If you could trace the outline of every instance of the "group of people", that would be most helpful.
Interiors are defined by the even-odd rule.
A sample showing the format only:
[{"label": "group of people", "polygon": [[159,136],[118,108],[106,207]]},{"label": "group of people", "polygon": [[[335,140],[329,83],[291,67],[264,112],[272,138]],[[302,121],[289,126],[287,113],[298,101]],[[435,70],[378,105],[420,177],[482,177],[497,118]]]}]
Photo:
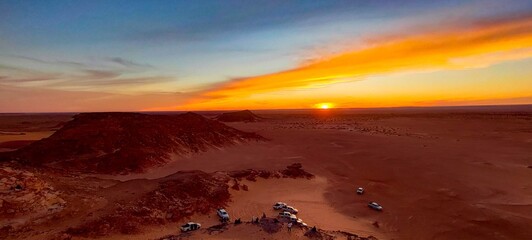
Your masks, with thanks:
[{"label": "group of people", "polygon": [[[251,220],[251,223],[258,224],[259,222],[259,217],[256,217],[255,219],[254,215]],[[287,225],[287,231],[290,232],[291,232],[292,226],[293,228],[293,223],[291,222],[290,221]],[[235,220],[235,224],[237,224],[241,223],[240,217],[239,219]],[[261,218],[261,219],[266,218],[266,214],[264,212]],[[316,227],[315,226],[309,231],[317,231]],[[275,222],[279,222],[279,220],[275,218],[274,220]]]},{"label": "group of people", "polygon": [[253,223],[258,224],[259,222],[259,218],[258,217],[254,218],[256,217],[252,217],[251,223]]},{"label": "group of people", "polygon": [[[259,222],[259,217],[255,218],[253,215],[251,222],[251,223],[255,223],[258,224]],[[266,218],[266,214],[264,213],[263,212],[261,219],[262,219]]]}]

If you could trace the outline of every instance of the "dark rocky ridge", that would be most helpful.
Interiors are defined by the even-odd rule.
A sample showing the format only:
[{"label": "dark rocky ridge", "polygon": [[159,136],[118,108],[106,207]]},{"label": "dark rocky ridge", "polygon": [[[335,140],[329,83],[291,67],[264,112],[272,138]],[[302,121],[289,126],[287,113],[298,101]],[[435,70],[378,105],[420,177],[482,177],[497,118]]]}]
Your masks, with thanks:
[{"label": "dark rocky ridge", "polygon": [[217,121],[228,122],[255,122],[260,120],[261,118],[250,111],[248,110],[244,110],[242,111],[223,113],[216,117]]},{"label": "dark rocky ridge", "polygon": [[179,154],[185,154],[201,152],[213,147],[219,147],[247,141],[260,141],[265,139],[258,134],[244,132],[225,125],[217,121],[208,119],[195,113],[187,113],[176,115],[153,115],[137,113],[82,113],[76,115],[60,129],[51,136],[41,140],[8,154],[6,158],[36,166],[43,165],[86,172],[110,174],[134,172],[142,172],[148,168],[166,162],[172,153]]}]

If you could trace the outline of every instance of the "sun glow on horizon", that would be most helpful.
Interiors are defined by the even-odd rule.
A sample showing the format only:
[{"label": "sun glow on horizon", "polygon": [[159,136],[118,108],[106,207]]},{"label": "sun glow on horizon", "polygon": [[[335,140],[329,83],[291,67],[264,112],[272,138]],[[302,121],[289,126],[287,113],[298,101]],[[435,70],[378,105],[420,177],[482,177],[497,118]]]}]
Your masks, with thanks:
[{"label": "sun glow on horizon", "polygon": [[315,108],[322,109],[329,109],[334,107],[334,104],[326,102],[324,103],[319,103],[314,105]]},{"label": "sun glow on horizon", "polygon": [[[315,102],[314,96],[318,95],[339,104],[343,107],[372,107],[424,105],[429,102],[441,104],[493,99],[498,98],[492,92],[502,92],[489,90],[487,85],[467,84],[474,81],[458,76],[465,80],[460,82],[438,77],[459,71],[463,73],[477,69],[487,69],[489,76],[497,75],[496,69],[499,64],[524,60],[532,58],[532,32],[527,30],[532,26],[532,16],[527,15],[498,21],[479,23],[472,23],[472,27],[456,26],[438,30],[428,29],[421,32],[408,33],[389,39],[383,36],[372,45],[362,48],[347,49],[322,59],[306,64],[276,72],[235,79],[214,86],[194,94],[181,104],[169,107],[176,109],[214,109],[231,105],[235,108],[263,108],[267,106],[273,108],[288,108],[313,107],[317,109],[328,109],[333,106]],[[399,84],[412,81],[404,77],[395,83],[380,85],[373,79],[383,76],[396,79],[398,74],[425,75],[435,72],[425,81],[436,82],[439,87],[415,84]],[[514,87],[507,95],[506,99],[529,99],[530,95]],[[518,78],[510,79],[500,74],[500,81],[505,81],[505,86],[518,86]],[[354,97],[353,92],[359,91],[360,86],[367,86],[366,92],[360,92]],[[460,93],[449,89],[463,89]]]}]

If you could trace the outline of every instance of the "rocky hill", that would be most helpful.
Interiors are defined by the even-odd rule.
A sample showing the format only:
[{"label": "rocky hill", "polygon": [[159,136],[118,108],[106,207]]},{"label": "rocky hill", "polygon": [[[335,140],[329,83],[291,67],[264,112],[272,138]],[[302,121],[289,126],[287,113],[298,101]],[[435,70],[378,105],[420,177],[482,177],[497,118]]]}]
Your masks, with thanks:
[{"label": "rocky hill", "polygon": [[[231,195],[229,191],[229,184],[232,180],[236,184],[243,178],[249,179],[259,177],[263,179],[278,178],[311,178],[315,176],[304,170],[300,164],[293,164],[287,167],[287,170],[298,166],[299,175],[286,175],[286,170],[274,171],[259,170],[253,169],[208,173],[201,171],[189,171],[177,172],[164,178],[153,180],[139,179],[123,182],[99,192],[103,195],[111,195],[116,198],[114,204],[109,204],[109,211],[105,214],[78,226],[68,228],[65,232],[69,235],[93,238],[119,233],[124,234],[134,234],[142,232],[142,227],[179,222],[195,214],[206,214],[213,213],[216,208],[226,206],[231,200]],[[137,191],[135,195],[125,197],[121,196],[117,197],[116,192],[127,192],[133,189],[141,189],[145,192]]]},{"label": "rocky hill", "polygon": [[257,134],[240,131],[217,121],[208,119],[195,113],[187,113],[176,115],[153,115],[137,113],[82,113],[75,116],[61,128],[50,137],[40,140],[9,154],[7,158],[37,167],[43,165],[86,172],[112,174],[134,172],[141,172],[152,166],[164,163],[173,154],[186,154],[204,151],[213,147],[220,147],[247,141],[259,141],[265,139]]},{"label": "rocky hill", "polygon": [[228,122],[253,122],[258,121],[262,118],[249,111],[250,110],[245,110],[241,111],[224,113],[223,113],[216,117],[217,121]]},{"label": "rocky hill", "polygon": [[[228,177],[224,175],[211,174],[200,171],[190,171],[188,172],[178,172],[166,178],[154,181],[140,180],[133,180],[135,184],[144,188],[153,188],[134,199],[116,202],[113,209],[107,214],[98,218],[78,226],[67,229],[66,233],[70,235],[87,237],[92,238],[109,235],[113,233],[130,234],[140,233],[142,226],[155,225],[161,225],[166,223],[177,222],[194,214],[207,214],[214,211],[215,207],[225,206],[231,197],[227,185]],[[127,188],[128,182],[107,190],[108,191],[122,191]],[[149,186],[155,183],[155,186]]]}]

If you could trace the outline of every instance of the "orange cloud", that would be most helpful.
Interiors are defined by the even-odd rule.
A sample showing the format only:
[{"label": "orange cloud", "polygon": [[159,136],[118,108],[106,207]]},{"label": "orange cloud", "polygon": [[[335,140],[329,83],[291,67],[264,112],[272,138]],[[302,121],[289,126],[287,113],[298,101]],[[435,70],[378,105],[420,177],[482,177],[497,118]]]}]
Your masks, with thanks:
[{"label": "orange cloud", "polygon": [[532,56],[532,15],[505,20],[486,22],[472,26],[449,30],[441,30],[397,38],[387,41],[381,40],[368,48],[348,51],[296,68],[285,71],[253,77],[238,79],[221,84],[207,90],[179,108],[194,109],[204,109],[223,108],[224,101],[233,100],[246,97],[290,89],[310,88],[358,79],[369,76],[390,73],[412,71],[427,71],[447,69],[459,69],[489,66],[504,61],[528,58]]}]

